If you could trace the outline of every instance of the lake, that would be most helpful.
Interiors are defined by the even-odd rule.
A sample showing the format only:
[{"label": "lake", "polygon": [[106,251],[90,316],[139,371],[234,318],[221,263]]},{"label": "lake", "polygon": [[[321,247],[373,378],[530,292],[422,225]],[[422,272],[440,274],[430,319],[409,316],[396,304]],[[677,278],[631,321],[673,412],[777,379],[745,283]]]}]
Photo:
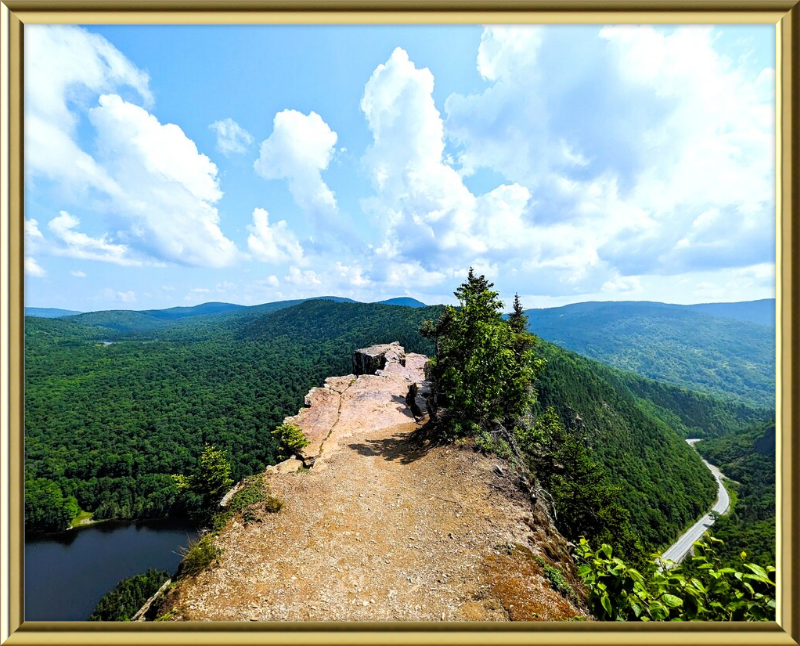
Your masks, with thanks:
[{"label": "lake", "polygon": [[27,537],[25,544],[25,621],[85,621],[91,613],[100,598],[121,580],[152,568],[165,570],[172,575],[181,561],[180,551],[196,533],[192,525],[182,518],[150,521],[120,522],[111,521],[55,534]]}]

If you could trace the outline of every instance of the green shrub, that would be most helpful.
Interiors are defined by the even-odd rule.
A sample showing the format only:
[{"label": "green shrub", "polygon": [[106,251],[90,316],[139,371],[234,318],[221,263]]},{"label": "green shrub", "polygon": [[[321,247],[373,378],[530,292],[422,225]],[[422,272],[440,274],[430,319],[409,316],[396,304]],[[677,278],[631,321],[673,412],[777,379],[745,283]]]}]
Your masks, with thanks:
[{"label": "green shrub", "polygon": [[574,590],[567,580],[562,571],[546,562],[542,557],[537,555],[535,558],[536,561],[543,569],[552,589],[558,592],[567,599],[573,600],[577,600],[577,596]]},{"label": "green shrub", "polygon": [[277,459],[280,461],[285,460],[296,454],[301,449],[308,445],[308,441],[302,431],[297,427],[291,424],[281,424],[272,431],[272,436],[276,441],[278,446],[277,451]]},{"label": "green shrub", "polygon": [[265,500],[265,508],[267,512],[272,513],[277,513],[281,510],[284,503],[279,499],[270,495]]},{"label": "green shrub", "polygon": [[206,509],[216,504],[227,492],[233,483],[231,476],[231,463],[226,451],[216,448],[212,445],[206,444],[200,456],[194,473],[189,476],[179,475],[173,475],[172,477],[179,491],[202,498],[201,506]]},{"label": "green shrub", "polygon": [[635,621],[692,621],[772,621],[775,617],[775,568],[771,566],[763,567],[750,563],[744,563],[745,553],[741,554],[743,570],[721,566],[720,562],[711,544],[720,543],[719,539],[708,536],[709,543],[701,541],[693,543],[699,555],[692,557],[692,572],[686,572],[680,567],[669,569],[674,563],[653,558],[642,571],[627,566],[623,560],[613,556],[611,546],[604,544],[596,551],[592,550],[586,540],[582,538],[576,550],[576,558],[580,564],[578,572],[589,591],[589,604],[591,612],[600,620]]}]

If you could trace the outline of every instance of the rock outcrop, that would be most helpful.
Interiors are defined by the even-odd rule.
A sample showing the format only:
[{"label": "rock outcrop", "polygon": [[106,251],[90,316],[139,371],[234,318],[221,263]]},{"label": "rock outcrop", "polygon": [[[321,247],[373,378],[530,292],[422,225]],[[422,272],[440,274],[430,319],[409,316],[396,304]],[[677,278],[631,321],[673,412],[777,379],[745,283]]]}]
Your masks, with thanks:
[{"label": "rock outcrop", "polygon": [[[325,458],[333,452],[341,439],[369,430],[376,430],[415,421],[415,417],[420,417],[425,405],[421,395],[414,400],[423,404],[413,411],[407,404],[409,389],[413,387],[416,392],[425,392],[424,367],[428,360],[424,355],[407,352],[396,342],[356,350],[353,356],[354,374],[327,378],[323,387],[313,388],[305,398],[305,406],[297,415],[285,418],[284,423],[291,424],[303,431],[309,444],[296,455],[301,464],[320,470],[324,467]],[[279,471],[296,470],[297,466],[282,465],[275,465]]]},{"label": "rock outcrop", "polygon": [[389,344],[376,345],[361,349],[355,350],[353,357],[353,373],[357,375],[374,374],[379,370],[383,369],[388,363],[392,363],[401,365],[405,365],[405,352],[403,347],[397,342],[393,342]]}]

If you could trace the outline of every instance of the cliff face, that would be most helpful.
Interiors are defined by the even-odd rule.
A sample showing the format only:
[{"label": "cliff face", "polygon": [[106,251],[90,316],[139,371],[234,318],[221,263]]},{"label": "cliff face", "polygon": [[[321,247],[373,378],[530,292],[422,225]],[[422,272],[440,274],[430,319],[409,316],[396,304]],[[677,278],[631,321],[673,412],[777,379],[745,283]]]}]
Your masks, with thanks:
[{"label": "cliff face", "polygon": [[[561,620],[582,616],[575,573],[563,539],[552,527],[544,510],[533,505],[503,461],[475,452],[468,446],[434,446],[426,439],[421,420],[416,420],[409,403],[420,405],[413,395],[424,389],[424,355],[406,354],[398,344],[358,350],[353,361],[357,374],[327,379],[324,387],[311,390],[299,415],[286,419],[301,428],[311,442],[300,457],[310,470],[298,470],[301,460],[290,460],[267,471],[270,490],[285,503],[280,513],[266,515],[262,522],[245,525],[235,519],[215,539],[222,552],[217,564],[171,589],[160,611],[175,620],[363,620]],[[559,568],[578,594],[554,591],[550,586],[546,567]]]}]

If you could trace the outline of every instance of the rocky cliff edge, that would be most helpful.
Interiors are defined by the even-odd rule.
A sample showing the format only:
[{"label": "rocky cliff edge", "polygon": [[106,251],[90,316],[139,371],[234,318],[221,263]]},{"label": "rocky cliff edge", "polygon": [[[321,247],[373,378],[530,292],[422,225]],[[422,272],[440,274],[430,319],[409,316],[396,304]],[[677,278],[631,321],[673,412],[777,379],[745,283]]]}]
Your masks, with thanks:
[{"label": "rocky cliff edge", "polygon": [[477,452],[466,442],[458,446],[432,444],[411,405],[424,409],[424,402],[407,395],[424,389],[425,356],[405,352],[397,343],[358,350],[353,359],[354,374],[331,378],[308,394],[305,408],[287,420],[303,430],[310,442],[300,456],[268,469],[267,481],[272,494],[285,501],[280,513],[263,515],[261,522],[246,524],[242,518],[233,519],[215,538],[221,554],[216,563],[198,575],[178,582],[167,594],[158,611],[165,620],[232,621],[462,621],[563,620],[587,618],[580,602],[580,590],[565,540],[553,528],[545,510],[531,502],[505,461]]}]

